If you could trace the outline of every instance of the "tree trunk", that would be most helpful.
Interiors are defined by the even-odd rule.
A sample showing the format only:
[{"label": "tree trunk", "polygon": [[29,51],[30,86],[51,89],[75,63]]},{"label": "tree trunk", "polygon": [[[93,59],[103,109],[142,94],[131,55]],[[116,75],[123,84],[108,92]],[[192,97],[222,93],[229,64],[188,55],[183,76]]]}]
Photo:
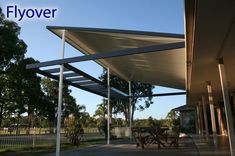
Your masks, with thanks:
[{"label": "tree trunk", "polygon": [[30,134],[30,130],[32,119],[32,113],[31,115],[30,111],[28,111],[28,125],[26,133],[27,134],[29,135]]},{"label": "tree trunk", "polygon": [[17,124],[16,131],[16,135],[20,135],[20,129],[19,125],[20,121],[19,122],[20,118],[20,113],[18,113],[17,118]]},{"label": "tree trunk", "polygon": [[127,126],[128,128],[129,122],[129,109],[128,108],[130,107],[127,107],[124,112],[125,120]]},{"label": "tree trunk", "polygon": [[125,122],[128,126],[128,113],[124,112],[125,120]]},{"label": "tree trunk", "polygon": [[132,125],[134,120],[134,115],[135,105],[132,104],[132,110],[131,119]]},{"label": "tree trunk", "polygon": [[40,122],[39,134],[40,135],[41,134],[42,122],[41,115],[40,117],[40,121],[39,124]]},{"label": "tree trunk", "polygon": [[4,104],[2,103],[1,102],[0,113],[0,128],[2,126],[2,122],[3,112],[3,108]]},{"label": "tree trunk", "polygon": [[112,124],[112,106],[110,104],[109,114],[110,114],[109,118],[110,120],[110,124]]},{"label": "tree trunk", "polygon": [[52,134],[54,133],[54,120],[50,118],[48,118],[48,123],[49,129],[49,133]]}]

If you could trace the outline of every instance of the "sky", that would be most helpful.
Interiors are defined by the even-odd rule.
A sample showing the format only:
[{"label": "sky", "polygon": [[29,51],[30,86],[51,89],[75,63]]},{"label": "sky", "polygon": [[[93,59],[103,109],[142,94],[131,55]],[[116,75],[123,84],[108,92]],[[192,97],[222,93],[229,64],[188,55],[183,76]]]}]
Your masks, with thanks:
[{"label": "sky", "polygon": [[[49,20],[41,19],[23,20],[19,22],[15,19],[10,19],[16,21],[21,28],[20,38],[23,39],[28,46],[26,56],[31,57],[42,62],[56,59],[60,59],[61,39],[56,36],[47,30],[45,26],[65,26],[80,27],[103,28],[135,30],[171,33],[184,34],[184,5],[183,0],[71,0],[67,1],[57,0],[0,0],[0,5],[4,12],[6,7],[10,5],[17,5],[18,8],[57,8],[58,11],[55,18]],[[158,119],[165,118],[169,111],[174,108],[186,104],[186,99],[185,95],[176,96],[156,97],[152,98],[154,103],[147,109],[140,112],[136,110],[134,118],[147,118],[151,116]],[[86,105],[86,111],[92,115],[96,109],[97,104],[102,103],[102,97],[96,95],[82,90],[71,87],[72,91],[72,95],[76,98],[77,103]],[[80,69],[97,78],[102,72],[104,69],[94,62],[88,61],[77,64]],[[66,44],[65,51],[65,57],[81,56],[82,54],[72,47]],[[156,86],[153,93],[163,93],[176,92],[180,90]]]}]

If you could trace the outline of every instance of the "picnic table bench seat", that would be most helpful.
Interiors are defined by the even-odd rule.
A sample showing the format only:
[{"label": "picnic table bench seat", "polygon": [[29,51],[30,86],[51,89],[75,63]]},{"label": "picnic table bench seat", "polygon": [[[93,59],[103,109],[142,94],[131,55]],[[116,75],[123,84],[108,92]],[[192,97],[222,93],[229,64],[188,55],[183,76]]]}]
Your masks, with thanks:
[{"label": "picnic table bench seat", "polygon": [[179,133],[178,131],[174,132],[171,131],[168,135],[168,132],[169,128],[165,127],[133,127],[131,130],[136,142],[136,146],[137,148],[140,147],[144,150],[145,146],[153,144],[157,144],[159,149],[163,147],[171,147],[173,146],[177,148],[178,147]]}]

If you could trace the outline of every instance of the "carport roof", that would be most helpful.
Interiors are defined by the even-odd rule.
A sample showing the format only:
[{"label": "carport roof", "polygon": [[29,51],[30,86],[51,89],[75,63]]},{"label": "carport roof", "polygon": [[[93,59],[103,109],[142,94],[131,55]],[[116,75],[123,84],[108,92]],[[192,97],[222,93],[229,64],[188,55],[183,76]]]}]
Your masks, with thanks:
[{"label": "carport roof", "polygon": [[126,54],[112,57],[102,57],[99,59],[94,60],[105,68],[109,67],[112,72],[125,80],[130,81],[142,82],[151,84],[179,89],[185,89],[185,67],[186,61],[184,43],[184,35],[177,34],[149,32],[125,30],[103,29],[91,28],[69,27],[48,26],[47,28],[52,32],[61,38],[62,34],[62,30],[66,30],[65,37],[67,43],[68,43],[86,55],[102,54],[103,55],[115,53],[115,52],[120,54],[123,52]]}]

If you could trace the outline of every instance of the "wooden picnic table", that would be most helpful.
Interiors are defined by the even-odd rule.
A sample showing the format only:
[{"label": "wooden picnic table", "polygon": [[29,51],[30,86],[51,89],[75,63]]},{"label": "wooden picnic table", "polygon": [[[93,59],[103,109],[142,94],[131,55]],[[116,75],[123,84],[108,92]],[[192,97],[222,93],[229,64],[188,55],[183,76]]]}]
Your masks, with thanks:
[{"label": "wooden picnic table", "polygon": [[136,142],[137,147],[139,147],[139,146],[143,149],[147,146],[153,144],[157,144],[159,149],[162,148],[167,147],[167,145],[172,146],[172,145],[177,146],[178,141],[176,136],[173,137],[169,135],[168,134],[169,127],[133,127],[132,130],[132,134],[134,135]]}]

